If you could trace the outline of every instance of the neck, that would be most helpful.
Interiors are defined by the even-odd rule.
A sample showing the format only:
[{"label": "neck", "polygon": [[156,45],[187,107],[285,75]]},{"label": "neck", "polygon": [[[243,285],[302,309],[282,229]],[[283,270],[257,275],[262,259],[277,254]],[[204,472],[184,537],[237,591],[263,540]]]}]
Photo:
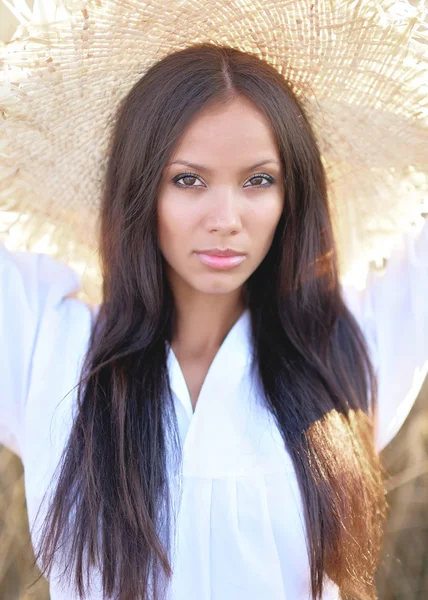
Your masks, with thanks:
[{"label": "neck", "polygon": [[192,298],[187,298],[185,302],[175,301],[175,324],[171,344],[173,350],[178,359],[189,360],[205,360],[215,355],[230,330],[245,310],[245,305],[241,294],[229,295],[198,294]]}]

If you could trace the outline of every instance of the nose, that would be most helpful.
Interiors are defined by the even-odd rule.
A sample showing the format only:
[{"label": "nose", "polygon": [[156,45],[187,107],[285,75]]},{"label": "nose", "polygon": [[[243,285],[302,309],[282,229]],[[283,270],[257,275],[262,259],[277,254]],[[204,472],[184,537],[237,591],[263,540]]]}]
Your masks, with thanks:
[{"label": "nose", "polygon": [[208,231],[223,234],[235,233],[242,229],[239,201],[236,195],[230,190],[225,190],[221,193],[217,193],[215,198],[211,199],[209,209],[205,219],[205,224]]}]

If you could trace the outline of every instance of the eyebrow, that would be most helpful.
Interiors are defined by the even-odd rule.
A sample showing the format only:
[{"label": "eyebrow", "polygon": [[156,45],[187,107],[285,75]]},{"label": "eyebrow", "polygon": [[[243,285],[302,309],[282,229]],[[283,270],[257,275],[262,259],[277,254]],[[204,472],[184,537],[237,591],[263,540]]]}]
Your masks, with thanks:
[{"label": "eyebrow", "polygon": [[[205,166],[183,160],[177,160],[168,164],[169,167],[175,164],[185,165],[186,166],[202,172],[206,172],[207,174],[211,174],[212,170]],[[279,167],[280,163],[276,160],[272,159],[266,159],[255,164],[247,168],[248,172],[249,171],[262,166],[269,163],[278,165]]]}]

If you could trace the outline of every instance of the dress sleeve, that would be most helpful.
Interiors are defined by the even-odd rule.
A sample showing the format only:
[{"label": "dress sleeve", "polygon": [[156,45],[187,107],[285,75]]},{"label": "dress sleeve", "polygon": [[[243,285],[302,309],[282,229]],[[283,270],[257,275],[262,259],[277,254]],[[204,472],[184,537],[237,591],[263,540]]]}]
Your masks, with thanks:
[{"label": "dress sleeve", "polygon": [[0,442],[20,456],[20,436],[27,396],[31,380],[32,362],[37,343],[39,329],[42,322],[50,319],[59,308],[64,297],[79,290],[81,286],[79,275],[68,266],[44,254],[25,252],[9,252],[4,245],[0,243],[0,417]]},{"label": "dress sleeve", "polygon": [[366,337],[378,378],[378,412],[375,416],[375,431],[377,450],[381,451],[396,435],[407,417],[420,391],[428,370],[428,218],[421,229],[414,229],[407,231],[393,251],[382,275],[371,269],[367,274],[365,288],[361,291],[350,285],[343,285],[344,298],[348,306],[356,318]]}]

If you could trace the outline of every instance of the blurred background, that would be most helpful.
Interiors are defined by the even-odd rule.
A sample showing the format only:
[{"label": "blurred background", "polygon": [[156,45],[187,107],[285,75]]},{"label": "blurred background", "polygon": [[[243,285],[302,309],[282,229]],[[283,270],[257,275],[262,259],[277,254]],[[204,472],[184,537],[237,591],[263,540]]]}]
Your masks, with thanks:
[{"label": "blurred background", "polygon": [[[380,600],[426,600],[428,596],[428,381],[427,379],[408,418],[395,438],[382,452],[382,458],[389,475],[387,483],[389,508],[389,514],[384,542],[382,557],[377,576],[377,587]],[[48,583],[42,578],[32,589],[26,589],[39,575],[38,571],[30,569],[33,557],[28,528],[22,463],[17,456],[0,445],[0,600],[47,600],[49,596]],[[0,41],[7,42],[15,32],[18,22],[10,11],[5,11],[0,2]],[[26,1],[31,8],[32,2]]]}]

